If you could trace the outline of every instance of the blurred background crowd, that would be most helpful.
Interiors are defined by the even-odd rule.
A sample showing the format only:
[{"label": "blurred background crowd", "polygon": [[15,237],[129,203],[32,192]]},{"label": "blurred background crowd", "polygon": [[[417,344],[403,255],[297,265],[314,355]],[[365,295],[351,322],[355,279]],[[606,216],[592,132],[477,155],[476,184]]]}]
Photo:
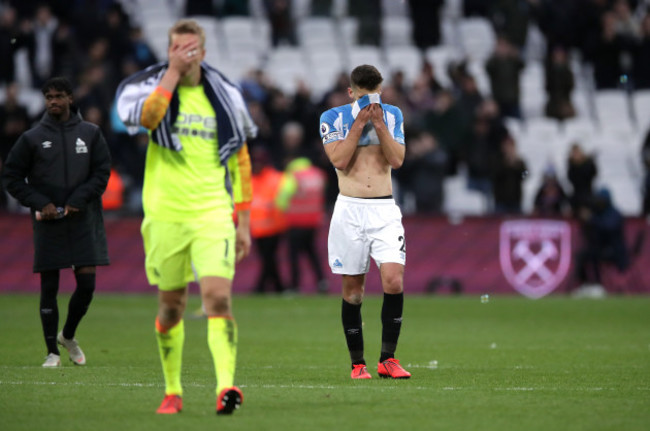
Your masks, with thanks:
[{"label": "blurred background crowd", "polygon": [[[39,86],[50,76],[66,76],[74,83],[76,103],[85,119],[100,125],[110,145],[114,168],[107,209],[123,214],[139,214],[147,134],[129,136],[114,112],[114,93],[121,79],[166,57],[167,29],[180,17],[195,17],[206,30],[207,60],[240,85],[261,133],[250,145],[260,157],[256,160],[282,173],[296,158],[307,159],[326,174],[324,202],[331,207],[338,192],[334,169],[327,162],[318,133],[319,116],[325,109],[348,103],[349,70],[363,62],[377,66],[385,78],[381,100],[403,109],[408,151],[404,166],[394,174],[395,194],[405,214],[531,214],[550,217],[570,217],[590,202],[597,188],[608,187],[614,204],[627,216],[648,215],[650,208],[650,0],[119,0],[76,0],[64,1],[0,0],[0,161],[4,160],[18,136],[40,119],[44,108]],[[22,210],[2,191],[0,204],[5,212]]]}]

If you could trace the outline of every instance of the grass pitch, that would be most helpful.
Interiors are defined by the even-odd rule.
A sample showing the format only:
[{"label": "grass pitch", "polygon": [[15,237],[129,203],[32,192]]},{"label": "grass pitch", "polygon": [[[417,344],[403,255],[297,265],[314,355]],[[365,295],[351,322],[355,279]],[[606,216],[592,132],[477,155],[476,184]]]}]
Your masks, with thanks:
[{"label": "grass pitch", "polygon": [[[339,297],[234,297],[234,308],[239,327],[239,354],[236,381],[245,394],[243,407],[229,418],[215,416],[214,372],[206,340],[205,319],[187,317],[184,362],[184,412],[171,417],[153,414],[163,396],[162,375],[154,337],[155,296],[97,295],[77,335],[89,361],[86,367],[73,367],[62,350],[63,368],[42,369],[45,352],[38,315],[38,297],[31,295],[0,295],[0,427],[3,431],[204,430],[423,430],[650,430],[650,297],[629,297],[592,301],[553,297],[534,301],[519,297],[494,297],[482,304],[478,297],[406,297],[403,329],[397,356],[414,377],[400,382],[376,378],[376,363],[379,354],[381,297],[367,297],[363,307],[366,359],[374,376],[370,381],[352,381],[340,318]],[[60,295],[61,322],[66,315],[68,295]],[[192,297],[189,310],[199,309],[198,298]]]}]

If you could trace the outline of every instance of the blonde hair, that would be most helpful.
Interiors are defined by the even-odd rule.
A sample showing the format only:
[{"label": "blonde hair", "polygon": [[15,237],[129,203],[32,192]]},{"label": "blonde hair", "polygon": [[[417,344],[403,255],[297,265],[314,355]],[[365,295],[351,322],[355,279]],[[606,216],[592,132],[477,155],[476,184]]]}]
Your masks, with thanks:
[{"label": "blonde hair", "polygon": [[201,44],[201,47],[204,47],[206,38],[204,29],[194,20],[190,19],[180,19],[171,27],[168,33],[169,41],[169,45],[171,45],[172,34],[194,34],[199,36]]}]

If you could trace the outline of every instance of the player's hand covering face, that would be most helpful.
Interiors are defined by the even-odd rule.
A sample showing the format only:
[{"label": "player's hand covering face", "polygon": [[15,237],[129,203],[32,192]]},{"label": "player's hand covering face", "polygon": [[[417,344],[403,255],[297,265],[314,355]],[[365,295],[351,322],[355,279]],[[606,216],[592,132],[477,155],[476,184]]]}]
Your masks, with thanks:
[{"label": "player's hand covering face", "polygon": [[205,56],[205,50],[201,45],[201,41],[199,36],[194,34],[172,34],[171,41],[168,51],[168,57],[170,68],[177,70],[181,76],[185,76],[198,69]]}]

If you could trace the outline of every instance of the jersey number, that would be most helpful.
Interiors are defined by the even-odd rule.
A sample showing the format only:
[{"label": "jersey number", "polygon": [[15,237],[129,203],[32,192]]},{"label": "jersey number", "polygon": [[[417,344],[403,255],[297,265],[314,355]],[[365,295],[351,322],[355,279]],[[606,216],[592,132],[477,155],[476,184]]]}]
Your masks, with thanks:
[{"label": "jersey number", "polygon": [[402,252],[405,252],[405,237],[403,236],[399,236],[398,239],[402,244],[400,248],[401,253]]}]

